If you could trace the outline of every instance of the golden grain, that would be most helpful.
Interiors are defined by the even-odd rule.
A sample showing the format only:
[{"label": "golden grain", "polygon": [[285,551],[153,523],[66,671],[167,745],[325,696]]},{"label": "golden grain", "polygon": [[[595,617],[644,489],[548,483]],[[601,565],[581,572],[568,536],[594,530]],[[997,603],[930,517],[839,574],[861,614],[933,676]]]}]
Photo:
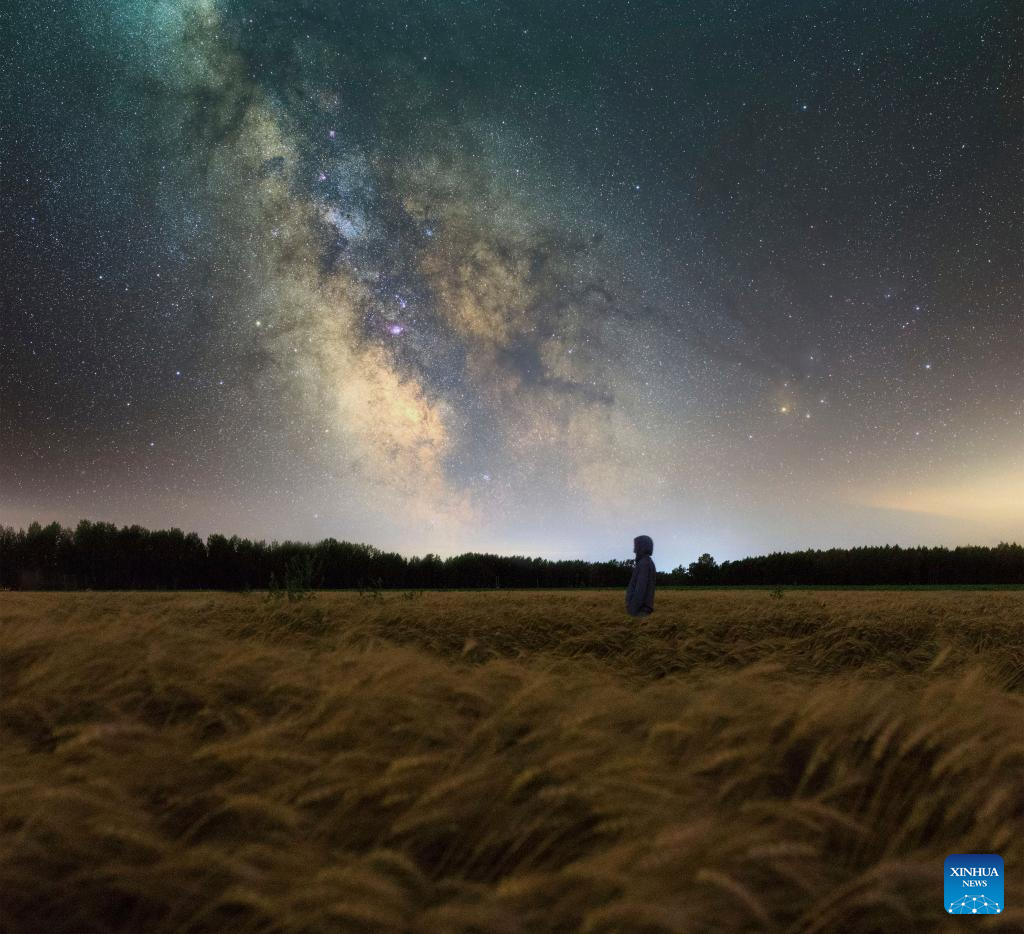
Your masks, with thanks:
[{"label": "golden grain", "polygon": [[[10,932],[253,932],[794,931],[960,930],[940,910],[942,862],[950,852],[999,852],[1005,859],[1007,897],[1024,892],[1024,592],[787,592],[781,601],[762,591],[665,591],[656,615],[640,624],[624,618],[619,591],[425,593],[412,602],[390,592],[371,602],[351,593],[322,593],[301,604],[281,606],[259,594],[153,593],[0,594],[0,892],[0,927]],[[1011,930],[1022,914],[1013,904],[991,930]]]}]

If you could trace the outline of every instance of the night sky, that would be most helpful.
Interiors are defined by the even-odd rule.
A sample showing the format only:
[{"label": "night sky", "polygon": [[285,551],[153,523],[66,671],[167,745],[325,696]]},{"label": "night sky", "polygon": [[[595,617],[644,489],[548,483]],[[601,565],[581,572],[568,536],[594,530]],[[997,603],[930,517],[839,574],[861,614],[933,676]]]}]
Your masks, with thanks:
[{"label": "night sky", "polygon": [[503,1],[78,0],[10,4],[3,15],[2,303],[0,522],[91,519],[267,538],[348,539],[411,555],[479,550],[550,557],[630,558],[634,535],[651,534],[661,570],[710,550],[719,560],[775,550],[867,544],[995,544],[1024,532],[1024,32],[1016,3]]}]

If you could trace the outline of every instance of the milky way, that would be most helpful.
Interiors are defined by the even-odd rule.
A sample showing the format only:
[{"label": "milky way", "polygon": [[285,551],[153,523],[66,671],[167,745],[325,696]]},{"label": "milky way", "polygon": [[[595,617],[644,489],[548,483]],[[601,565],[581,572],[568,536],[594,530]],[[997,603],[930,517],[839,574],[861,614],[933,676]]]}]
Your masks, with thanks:
[{"label": "milky way", "polygon": [[1024,530],[1024,317],[1021,22],[1012,4],[767,4],[404,2],[80,1],[62,8],[27,2],[7,16],[3,206],[5,219],[0,518],[7,523],[88,518],[280,539],[338,537],[407,553],[480,551],[594,558],[629,557],[634,535],[651,534],[663,569],[710,549],[719,559],[775,549],[837,545],[996,543]]}]

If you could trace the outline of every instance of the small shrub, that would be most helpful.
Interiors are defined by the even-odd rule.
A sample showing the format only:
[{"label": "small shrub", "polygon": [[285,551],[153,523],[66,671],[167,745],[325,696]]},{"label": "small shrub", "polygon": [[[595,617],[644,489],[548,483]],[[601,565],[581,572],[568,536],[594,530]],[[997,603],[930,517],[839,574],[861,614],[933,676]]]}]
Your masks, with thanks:
[{"label": "small shrub", "polygon": [[364,583],[361,578],[358,584],[358,591],[361,597],[368,597],[370,600],[377,601],[383,600],[383,595],[381,591],[383,587],[383,579],[379,577],[371,579],[369,583]]},{"label": "small shrub", "polygon": [[289,559],[286,565],[285,588],[289,601],[295,601],[313,598],[313,581],[318,572],[317,563],[311,554],[297,555]]},{"label": "small shrub", "polygon": [[268,585],[267,602],[273,602],[287,598],[291,602],[311,599],[314,594],[314,581],[319,575],[319,566],[311,554],[292,556],[286,563],[283,587],[278,581],[276,574],[272,572]]}]

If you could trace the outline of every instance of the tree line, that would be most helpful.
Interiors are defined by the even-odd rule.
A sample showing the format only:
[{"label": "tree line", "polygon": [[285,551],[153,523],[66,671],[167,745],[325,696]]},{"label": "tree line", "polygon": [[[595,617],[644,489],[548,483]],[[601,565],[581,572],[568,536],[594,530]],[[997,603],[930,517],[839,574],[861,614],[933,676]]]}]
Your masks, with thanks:
[{"label": "tree line", "polygon": [[684,570],[681,566],[670,574],[680,583],[709,586],[752,585],[954,585],[981,584],[1024,584],[1024,546],[1014,543],[1001,543],[996,546],[959,546],[954,548],[921,546],[905,548],[895,545],[780,552],[719,563],[706,553]]},{"label": "tree line", "polygon": [[[626,587],[633,567],[633,559],[593,562],[468,553],[443,559],[433,554],[408,558],[370,546],[328,538],[316,543],[265,541],[213,534],[206,539],[179,529],[157,530],[82,520],[73,530],[55,522],[44,526],[34,521],[26,530],[0,525],[0,587],[12,589],[213,589],[240,590],[284,587],[306,589],[394,589]],[[998,546],[924,547],[877,546],[778,553],[719,563],[708,553],[688,565],[657,573],[657,584],[707,586],[760,585],[979,584],[1024,584],[1024,545],[1002,543]]]}]

